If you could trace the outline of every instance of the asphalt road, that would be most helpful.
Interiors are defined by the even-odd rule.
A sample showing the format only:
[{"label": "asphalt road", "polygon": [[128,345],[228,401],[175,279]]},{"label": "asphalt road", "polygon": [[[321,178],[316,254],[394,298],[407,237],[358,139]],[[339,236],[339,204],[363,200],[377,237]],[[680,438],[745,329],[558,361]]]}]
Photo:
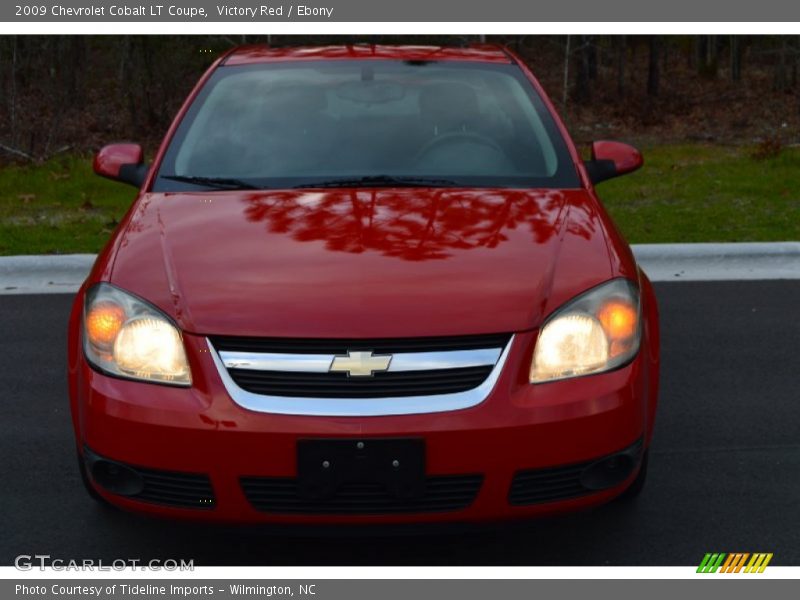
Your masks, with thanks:
[{"label": "asphalt road", "polygon": [[256,531],[181,524],[143,518],[98,507],[84,493],[77,474],[66,390],[64,347],[70,296],[0,296],[0,507],[0,564],[10,565],[18,554],[47,554],[61,559],[174,558],[194,559],[196,565],[697,565],[705,552],[774,552],[773,565],[800,565],[800,399],[798,395],[800,322],[800,281],[659,283],[663,336],[662,395],[647,487],[636,503],[628,506],[612,504],[590,512],[528,523],[496,531],[465,534],[389,537],[287,537]]}]

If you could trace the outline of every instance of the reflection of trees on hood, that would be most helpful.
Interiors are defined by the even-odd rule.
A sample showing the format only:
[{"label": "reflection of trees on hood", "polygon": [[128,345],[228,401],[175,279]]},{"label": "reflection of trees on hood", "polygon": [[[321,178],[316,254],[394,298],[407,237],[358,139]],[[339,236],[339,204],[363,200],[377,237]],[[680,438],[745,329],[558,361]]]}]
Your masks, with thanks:
[{"label": "reflection of trees on hood", "polygon": [[[503,190],[451,191],[385,190],[328,190],[297,192],[274,192],[248,195],[245,213],[250,222],[264,221],[271,232],[289,234],[297,241],[324,241],[329,250],[357,253],[373,250],[385,255],[413,261],[448,258],[451,249],[495,248],[507,239],[507,232],[518,227],[528,227],[535,241],[542,242],[556,234],[558,214],[565,200],[560,192],[531,192]],[[592,225],[584,220],[579,223],[570,223],[570,231]]]}]

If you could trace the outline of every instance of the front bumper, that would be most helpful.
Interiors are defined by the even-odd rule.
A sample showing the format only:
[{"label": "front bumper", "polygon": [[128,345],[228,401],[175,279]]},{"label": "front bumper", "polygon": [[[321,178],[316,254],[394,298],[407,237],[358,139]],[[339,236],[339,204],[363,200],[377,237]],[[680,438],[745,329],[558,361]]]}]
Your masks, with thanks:
[{"label": "front bumper", "polygon": [[[95,484],[100,494],[119,507],[156,515],[232,523],[343,524],[500,521],[581,509],[606,502],[622,492],[635,476],[641,451],[637,449],[626,479],[602,491],[573,488],[573,496],[513,493],[521,477],[557,467],[579,472],[598,459],[632,448],[647,446],[651,432],[657,362],[648,354],[646,343],[634,361],[623,368],[602,374],[532,386],[527,383],[527,369],[536,333],[516,334],[504,369],[488,399],[473,408],[439,413],[375,417],[333,417],[276,415],[249,411],[234,403],[223,386],[204,337],[184,336],[195,382],[191,388],[168,387],[113,378],[94,371],[79,352],[70,372],[74,423],[80,451],[89,448],[93,456],[144,470],[163,484],[161,496],[124,495]],[[296,475],[298,438],[351,438],[422,437],[426,444],[426,473],[433,486],[446,486],[441,496],[452,499],[479,479],[473,495],[461,504],[405,506],[404,510],[348,510],[323,514],[309,509],[304,512],[257,501],[252,486],[277,484],[280,496]],[[206,489],[197,476],[207,479],[211,494],[196,505],[169,503],[169,494],[181,486],[169,478],[189,476],[189,489]]]}]

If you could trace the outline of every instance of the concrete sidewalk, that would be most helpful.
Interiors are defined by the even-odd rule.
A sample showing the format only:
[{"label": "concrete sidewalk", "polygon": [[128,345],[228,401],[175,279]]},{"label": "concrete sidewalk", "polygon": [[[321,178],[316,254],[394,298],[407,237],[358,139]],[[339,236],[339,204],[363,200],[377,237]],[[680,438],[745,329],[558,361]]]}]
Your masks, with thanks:
[{"label": "concrete sidewalk", "polygon": [[[702,281],[800,279],[800,242],[776,242],[772,243],[750,243],[656,244],[634,245],[633,249],[638,261],[653,281]],[[87,254],[56,255],[0,257],[0,294],[23,294],[74,293],[86,277],[95,259],[95,255]]]}]

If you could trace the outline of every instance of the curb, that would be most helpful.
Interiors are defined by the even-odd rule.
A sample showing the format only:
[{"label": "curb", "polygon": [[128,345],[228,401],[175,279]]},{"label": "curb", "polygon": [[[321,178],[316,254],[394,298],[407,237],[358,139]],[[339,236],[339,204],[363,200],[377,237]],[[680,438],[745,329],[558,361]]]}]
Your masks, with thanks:
[{"label": "curb", "polygon": [[37,255],[0,257],[0,294],[31,294],[72,293],[76,292],[87,276],[96,258],[95,254],[73,254],[69,255]]},{"label": "curb", "polygon": [[[800,279],[800,242],[753,243],[644,244],[632,246],[636,258],[651,280],[659,282],[692,281]],[[73,254],[69,255],[41,255],[0,257],[0,294],[40,294],[76,292],[88,274],[96,258],[94,254]]]},{"label": "curb", "polygon": [[653,281],[704,281],[800,279],[800,242],[751,243],[648,244],[634,245],[633,250],[638,262]]}]

